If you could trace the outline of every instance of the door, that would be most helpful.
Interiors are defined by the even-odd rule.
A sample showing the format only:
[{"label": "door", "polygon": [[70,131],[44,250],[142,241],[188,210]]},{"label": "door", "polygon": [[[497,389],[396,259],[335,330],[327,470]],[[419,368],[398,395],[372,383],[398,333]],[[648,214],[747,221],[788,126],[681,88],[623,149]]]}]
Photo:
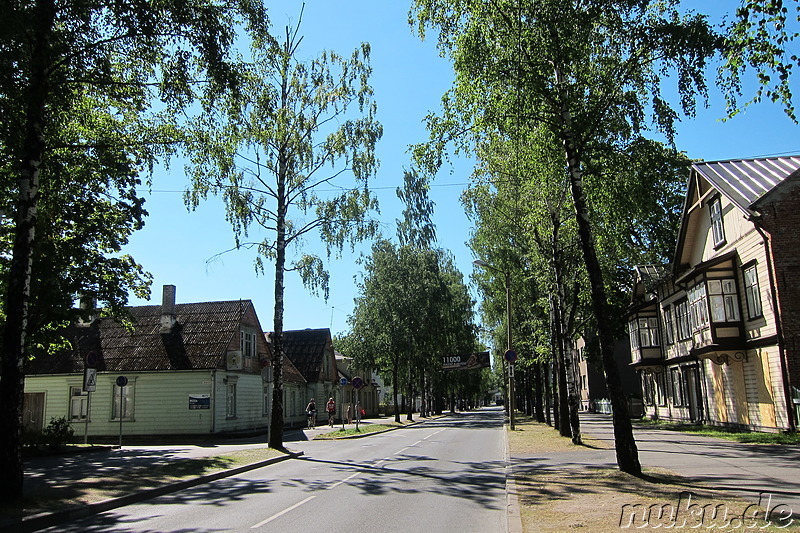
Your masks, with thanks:
[{"label": "door", "polygon": [[45,393],[25,393],[23,400],[23,430],[27,432],[41,432],[44,426],[43,422],[44,418]]},{"label": "door", "polygon": [[699,393],[699,375],[697,366],[689,366],[683,368],[683,374],[685,381],[685,389],[687,392],[687,397],[690,417],[693,422],[697,422],[702,421],[702,414],[701,403]]}]

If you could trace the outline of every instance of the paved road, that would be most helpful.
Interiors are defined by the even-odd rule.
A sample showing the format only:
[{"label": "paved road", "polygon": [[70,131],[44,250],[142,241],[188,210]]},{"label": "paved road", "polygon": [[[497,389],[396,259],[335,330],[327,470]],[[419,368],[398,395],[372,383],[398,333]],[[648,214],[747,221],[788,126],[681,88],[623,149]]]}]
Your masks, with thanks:
[{"label": "paved road", "polygon": [[82,532],[108,531],[173,532],[189,531],[210,532],[214,531],[351,532],[479,531],[488,533],[506,531],[505,465],[501,409],[486,409],[443,418],[417,426],[357,440],[335,441],[313,441],[303,443],[304,457],[207,484],[61,526],[52,530]]}]

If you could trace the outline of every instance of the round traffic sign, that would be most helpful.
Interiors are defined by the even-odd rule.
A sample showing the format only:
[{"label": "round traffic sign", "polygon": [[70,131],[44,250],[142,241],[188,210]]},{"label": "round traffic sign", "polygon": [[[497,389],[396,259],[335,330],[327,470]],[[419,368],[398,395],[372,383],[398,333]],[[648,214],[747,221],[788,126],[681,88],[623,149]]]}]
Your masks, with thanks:
[{"label": "round traffic sign", "polygon": [[128,382],[128,378],[124,376],[119,376],[116,380],[116,382],[117,386],[121,387],[125,387],[126,386]]},{"label": "round traffic sign", "polygon": [[513,350],[510,349],[505,352],[504,356],[506,361],[510,363],[514,363],[516,361],[517,357],[517,353]]},{"label": "round traffic sign", "polygon": [[352,380],[352,385],[354,389],[359,390],[364,386],[364,383],[361,377],[354,377]]},{"label": "round traffic sign", "polygon": [[343,386],[347,385],[348,381],[347,378],[343,377],[340,380],[340,385]]}]

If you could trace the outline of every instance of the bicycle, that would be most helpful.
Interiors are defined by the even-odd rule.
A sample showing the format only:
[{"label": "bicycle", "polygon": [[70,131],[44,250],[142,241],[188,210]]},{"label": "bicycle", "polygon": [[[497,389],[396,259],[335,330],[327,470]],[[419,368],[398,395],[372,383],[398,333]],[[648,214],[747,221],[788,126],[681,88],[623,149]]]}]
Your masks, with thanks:
[{"label": "bicycle", "polygon": [[315,414],[317,414],[313,411],[309,411],[308,413],[307,411],[307,428],[310,429],[314,429],[315,427]]}]

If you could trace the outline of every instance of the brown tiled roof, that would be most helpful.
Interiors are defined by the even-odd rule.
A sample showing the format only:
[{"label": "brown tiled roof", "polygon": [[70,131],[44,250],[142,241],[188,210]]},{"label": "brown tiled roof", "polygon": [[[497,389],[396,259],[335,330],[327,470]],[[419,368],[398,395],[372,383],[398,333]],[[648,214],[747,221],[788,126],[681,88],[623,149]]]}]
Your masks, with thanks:
[{"label": "brown tiled roof", "polygon": [[[85,354],[94,349],[97,353],[99,371],[152,371],[177,369],[175,362],[170,360],[160,334],[161,305],[128,307],[134,323],[133,331],[128,330],[121,324],[109,318],[99,320],[99,348],[96,339],[92,347],[85,343],[81,348],[51,356],[41,355],[26,364],[26,374],[42,374],[83,372]],[[252,307],[251,300],[177,304],[175,308],[177,321],[180,325],[186,357],[182,359],[184,368],[199,369],[223,368],[228,347],[238,330],[242,315]],[[72,337],[86,333],[90,328],[75,327],[72,331]]]},{"label": "brown tiled roof", "polygon": [[284,331],[282,336],[284,353],[292,362],[307,382],[318,382],[323,366],[323,362],[325,355],[325,349],[331,337],[329,328],[322,329],[312,329],[289,331]]}]

